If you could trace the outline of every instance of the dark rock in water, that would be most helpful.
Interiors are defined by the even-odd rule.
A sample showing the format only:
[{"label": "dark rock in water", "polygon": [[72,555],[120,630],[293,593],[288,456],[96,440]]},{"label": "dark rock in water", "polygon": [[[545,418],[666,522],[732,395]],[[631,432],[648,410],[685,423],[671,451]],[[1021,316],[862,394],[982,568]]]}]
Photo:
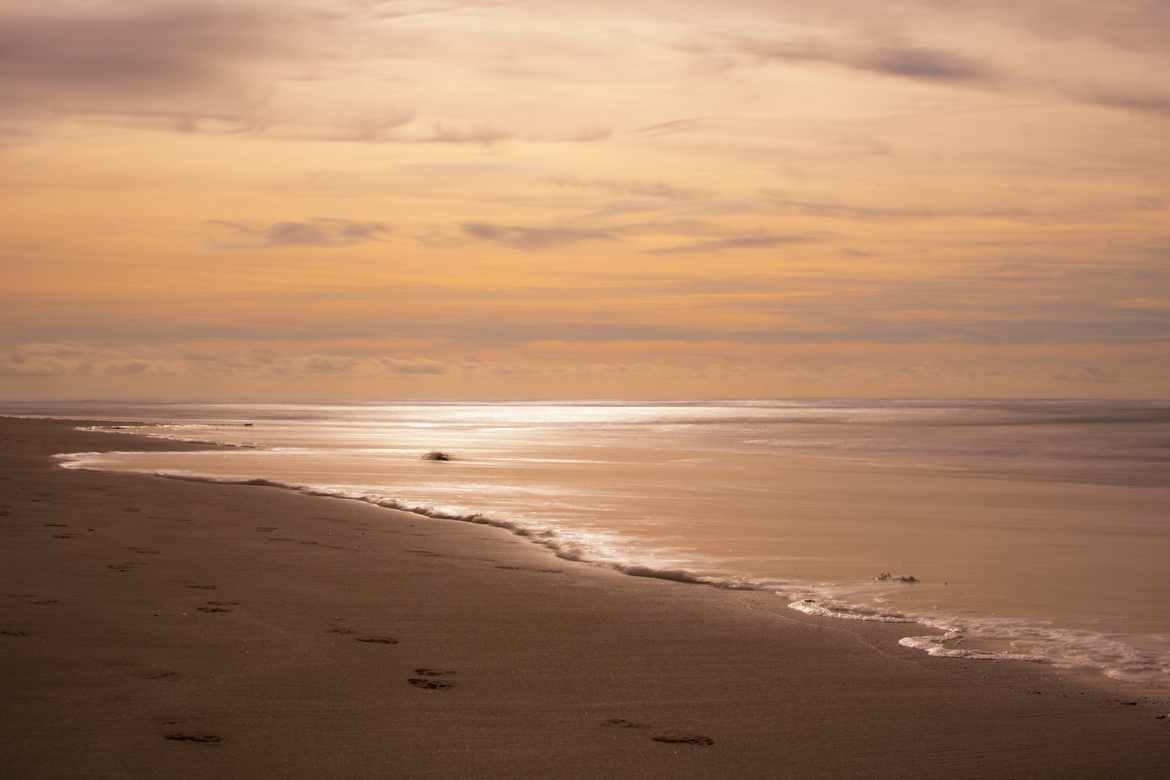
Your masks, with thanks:
[{"label": "dark rock in water", "polygon": [[652,736],[652,740],[658,742],[672,744],[682,744],[700,746],[710,746],[714,745],[714,740],[709,737],[699,735],[676,733],[669,733]]},{"label": "dark rock in water", "polygon": [[608,728],[635,729],[642,729],[646,728],[646,724],[641,723],[623,718],[610,718],[601,722],[601,725]]},{"label": "dark rock in water", "polygon": [[165,735],[165,739],[173,741],[202,744],[218,744],[224,741],[220,735],[199,735],[179,733],[170,733]]},{"label": "dark rock in water", "polygon": [[446,462],[452,460],[451,454],[440,451],[432,451],[423,456],[423,460]]},{"label": "dark rock in water", "polygon": [[911,584],[921,582],[918,578],[912,575],[894,575],[887,571],[882,571],[875,579],[882,582],[899,582]]}]

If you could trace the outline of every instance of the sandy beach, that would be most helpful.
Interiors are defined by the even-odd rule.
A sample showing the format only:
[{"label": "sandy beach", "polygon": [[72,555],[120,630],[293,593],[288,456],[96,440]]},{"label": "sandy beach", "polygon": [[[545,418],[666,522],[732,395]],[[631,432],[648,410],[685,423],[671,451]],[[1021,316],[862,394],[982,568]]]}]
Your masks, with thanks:
[{"label": "sandy beach", "polygon": [[8,777],[305,777],[484,776],[597,777],[980,777],[1079,776],[1163,777],[1170,773],[1170,720],[1166,703],[1133,699],[1103,683],[1090,686],[1036,665],[931,658],[896,644],[907,627],[853,623],[798,615],[771,593],[729,591],[631,576],[563,560],[505,531],[265,487],[207,484],[57,468],[51,454],[94,450],[195,448],[201,446],[76,431],[74,422],[3,419],[0,425],[0,764]]}]

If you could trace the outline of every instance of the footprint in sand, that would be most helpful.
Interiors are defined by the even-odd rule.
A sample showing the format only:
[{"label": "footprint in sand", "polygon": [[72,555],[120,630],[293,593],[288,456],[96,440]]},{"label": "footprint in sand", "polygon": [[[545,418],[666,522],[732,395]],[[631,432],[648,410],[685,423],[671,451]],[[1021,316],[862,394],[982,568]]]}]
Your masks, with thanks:
[{"label": "footprint in sand", "polygon": [[417,668],[413,671],[418,675],[426,677],[443,677],[443,676],[456,674],[456,672],[452,670],[446,670],[427,668]]},{"label": "footprint in sand", "polygon": [[257,526],[255,529],[257,532],[268,533],[278,530],[276,526]]},{"label": "footprint in sand", "polygon": [[16,629],[0,628],[0,635],[16,638],[23,638],[31,636],[28,632],[22,630]]},{"label": "footprint in sand", "polygon": [[132,547],[123,548],[139,554],[160,554],[160,550],[152,548],[146,547]]},{"label": "footprint in sand", "polygon": [[215,744],[219,744],[223,742],[223,737],[216,735],[199,735],[180,733],[170,733],[165,735],[165,739],[172,741],[202,744],[210,745]]},{"label": "footprint in sand", "polygon": [[139,566],[146,566],[147,564],[137,561],[127,561],[119,564],[108,564],[106,568],[123,573],[128,572]]},{"label": "footprint in sand", "polygon": [[76,534],[63,533],[65,534],[53,534],[52,538],[58,539],[62,539],[67,540],[76,538]]},{"label": "footprint in sand", "polygon": [[170,679],[178,677],[178,673],[172,670],[154,670],[145,672],[140,675],[143,679],[155,680]]},{"label": "footprint in sand", "polygon": [[208,614],[219,613],[227,613],[232,611],[228,607],[238,606],[240,602],[230,601],[206,601],[205,605],[197,607],[197,610]]},{"label": "footprint in sand", "polygon": [[387,636],[363,636],[355,638],[355,641],[362,643],[369,644],[394,645],[398,644],[398,640]]},{"label": "footprint in sand", "polygon": [[67,528],[69,524],[65,523],[53,523],[48,522],[41,524],[45,527]]},{"label": "footprint in sand", "polygon": [[412,677],[407,680],[408,684],[423,690],[446,690],[454,687],[455,683],[447,680],[432,678],[428,678]]},{"label": "footprint in sand", "polygon": [[671,744],[681,744],[699,746],[710,746],[714,745],[714,740],[709,737],[698,735],[678,733],[667,733],[653,736],[651,739],[657,742]]},{"label": "footprint in sand", "polygon": [[217,585],[201,584],[195,584],[189,583],[185,586],[190,589],[207,590],[217,590]]}]

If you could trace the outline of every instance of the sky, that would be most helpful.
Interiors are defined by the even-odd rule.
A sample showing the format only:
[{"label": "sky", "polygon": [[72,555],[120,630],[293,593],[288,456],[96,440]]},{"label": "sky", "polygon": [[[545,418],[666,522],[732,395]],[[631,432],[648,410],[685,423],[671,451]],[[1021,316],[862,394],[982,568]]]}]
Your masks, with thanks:
[{"label": "sky", "polygon": [[235,0],[41,0],[0,0],[0,398],[253,399],[283,400],[886,397],[1170,397],[1170,43],[1170,4],[1160,0],[595,0]]}]

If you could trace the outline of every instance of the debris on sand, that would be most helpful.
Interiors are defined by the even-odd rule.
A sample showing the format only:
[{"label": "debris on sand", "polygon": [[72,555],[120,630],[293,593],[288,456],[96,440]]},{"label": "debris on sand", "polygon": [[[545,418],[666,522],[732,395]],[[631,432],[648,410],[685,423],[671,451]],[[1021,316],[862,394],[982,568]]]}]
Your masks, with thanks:
[{"label": "debris on sand", "polygon": [[441,451],[431,451],[423,456],[423,460],[446,462],[452,460],[452,456],[449,453]]}]

